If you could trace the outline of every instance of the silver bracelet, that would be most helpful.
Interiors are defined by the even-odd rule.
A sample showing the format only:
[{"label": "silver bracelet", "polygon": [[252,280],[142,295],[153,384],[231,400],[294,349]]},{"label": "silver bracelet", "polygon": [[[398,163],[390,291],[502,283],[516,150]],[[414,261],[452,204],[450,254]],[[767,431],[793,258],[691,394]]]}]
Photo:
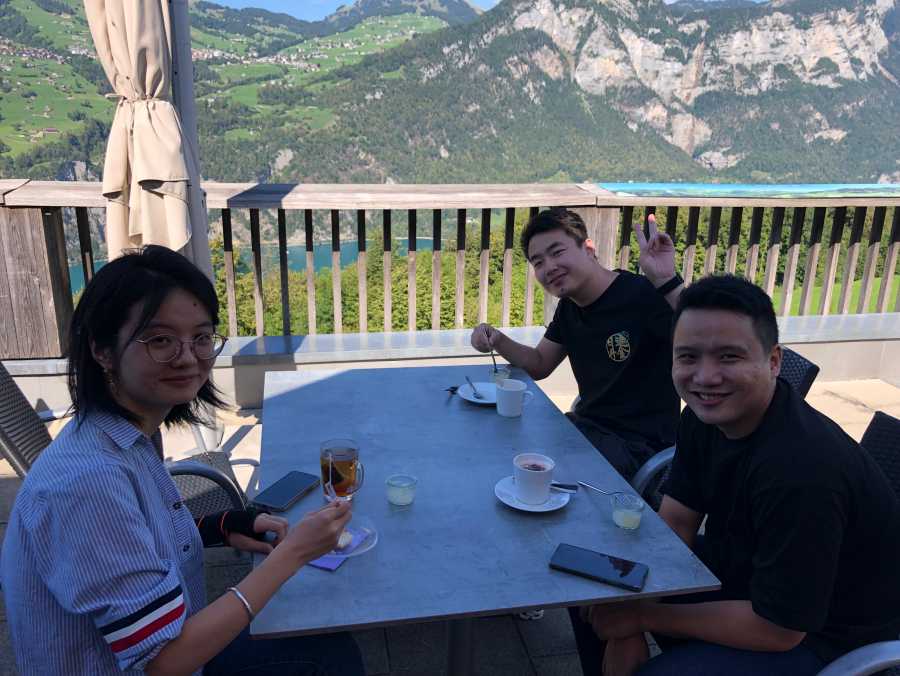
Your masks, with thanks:
[{"label": "silver bracelet", "polygon": [[234,594],[242,604],[245,609],[251,623],[255,617],[255,615],[250,604],[246,598],[242,593],[237,587],[229,587],[227,591],[233,592]]}]

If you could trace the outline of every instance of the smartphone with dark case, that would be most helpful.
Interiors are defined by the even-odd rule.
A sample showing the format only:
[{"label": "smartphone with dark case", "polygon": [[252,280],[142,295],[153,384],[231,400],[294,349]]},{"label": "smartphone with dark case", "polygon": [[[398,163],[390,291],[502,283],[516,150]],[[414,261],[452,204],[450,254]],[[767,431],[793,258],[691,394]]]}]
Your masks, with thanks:
[{"label": "smartphone with dark case", "polygon": [[640,591],[643,587],[649,570],[647,565],[564,543],[558,546],[549,563],[551,568],[624,588],[631,591]]},{"label": "smartphone with dark case", "polygon": [[291,471],[273,484],[266,488],[251,501],[252,505],[276,512],[283,512],[288,509],[303,496],[320,484],[319,477],[309,473],[297,471]]}]

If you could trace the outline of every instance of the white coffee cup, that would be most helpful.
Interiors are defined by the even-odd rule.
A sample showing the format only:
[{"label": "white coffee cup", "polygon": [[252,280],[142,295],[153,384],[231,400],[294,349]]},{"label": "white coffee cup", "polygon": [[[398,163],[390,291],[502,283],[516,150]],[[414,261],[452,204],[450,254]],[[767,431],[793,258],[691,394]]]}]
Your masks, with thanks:
[{"label": "white coffee cup", "polygon": [[527,391],[525,382],[513,379],[506,379],[496,385],[496,406],[498,414],[505,417],[518,417],[522,415],[523,407],[534,396],[532,392]]},{"label": "white coffee cup", "polygon": [[550,457],[537,453],[523,453],[518,455],[513,459],[514,469],[514,480],[516,487],[516,496],[519,501],[528,504],[536,505],[545,503],[549,499],[553,470],[556,464]]}]

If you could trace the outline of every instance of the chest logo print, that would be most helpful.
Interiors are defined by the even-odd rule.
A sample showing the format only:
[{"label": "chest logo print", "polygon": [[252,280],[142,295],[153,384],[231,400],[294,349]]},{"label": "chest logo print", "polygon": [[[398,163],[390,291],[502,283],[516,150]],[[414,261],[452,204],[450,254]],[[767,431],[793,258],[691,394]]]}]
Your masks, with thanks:
[{"label": "chest logo print", "polygon": [[628,332],[623,331],[611,335],[606,342],[606,348],[610,359],[616,362],[623,362],[629,357],[631,349]]}]

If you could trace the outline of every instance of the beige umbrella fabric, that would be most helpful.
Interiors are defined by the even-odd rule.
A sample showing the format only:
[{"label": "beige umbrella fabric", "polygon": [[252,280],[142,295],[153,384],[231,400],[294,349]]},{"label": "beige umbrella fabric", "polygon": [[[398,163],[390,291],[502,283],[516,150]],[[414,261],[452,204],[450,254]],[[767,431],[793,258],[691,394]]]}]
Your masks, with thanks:
[{"label": "beige umbrella fabric", "polygon": [[179,250],[209,274],[211,270],[205,206],[200,188],[198,151],[191,139],[185,139],[179,114],[172,102],[173,35],[169,3],[165,0],[84,0],[85,10],[99,59],[119,101],[109,135],[103,175],[102,192],[108,198],[106,233],[110,260],[120,254],[122,250],[152,243]]}]

